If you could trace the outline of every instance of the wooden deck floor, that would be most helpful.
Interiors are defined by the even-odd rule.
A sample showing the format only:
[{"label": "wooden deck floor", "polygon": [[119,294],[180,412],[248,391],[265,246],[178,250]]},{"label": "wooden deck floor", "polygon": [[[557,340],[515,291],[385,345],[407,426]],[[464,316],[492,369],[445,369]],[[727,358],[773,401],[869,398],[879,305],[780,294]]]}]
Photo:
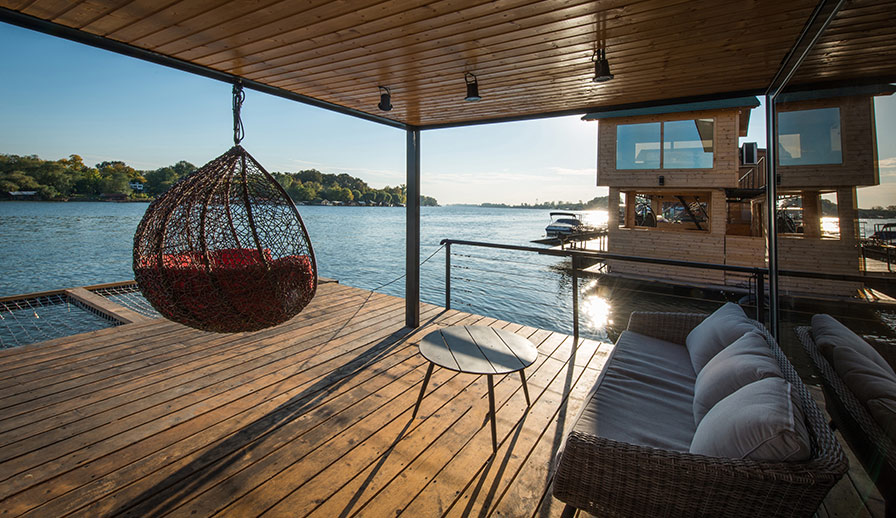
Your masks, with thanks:
[{"label": "wooden deck floor", "polygon": [[[60,517],[65,516],[372,516],[559,516],[562,507],[550,497],[551,460],[612,345],[586,340],[575,345],[569,336],[428,305],[421,311],[425,326],[413,333],[404,328],[404,299],[333,284],[323,284],[311,306],[289,323],[261,332],[231,335],[207,334],[162,320],[136,323],[0,352],[0,513],[4,516]],[[495,388],[500,449],[492,457],[485,378],[436,369],[416,419],[410,417],[427,366],[415,343],[438,325],[486,324],[524,335],[537,344],[541,356],[526,372],[533,405],[527,409],[518,376],[497,377]]]},{"label": "wooden deck floor", "polygon": [[[557,517],[563,507],[550,496],[553,457],[613,345],[587,340],[576,343],[566,335],[428,305],[422,311],[423,328],[413,331],[404,328],[404,300],[327,282],[307,310],[285,325],[254,333],[223,335],[204,333],[163,320],[149,320],[0,352],[0,516],[58,517],[69,516],[258,516],[319,517],[458,516]],[[499,449],[492,457],[485,378],[436,369],[416,419],[410,416],[427,366],[415,344],[435,327],[456,324],[491,325],[526,336],[538,346],[540,357],[526,372],[533,403],[528,409],[517,375],[495,378]],[[854,458],[849,475],[834,488],[817,515],[823,518],[883,516],[883,502]]]}]

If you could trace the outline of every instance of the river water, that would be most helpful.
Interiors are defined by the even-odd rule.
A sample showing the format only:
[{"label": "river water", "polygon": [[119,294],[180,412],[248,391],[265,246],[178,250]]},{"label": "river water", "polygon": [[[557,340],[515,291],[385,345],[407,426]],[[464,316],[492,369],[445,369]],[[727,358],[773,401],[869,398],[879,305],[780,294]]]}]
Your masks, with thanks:
[{"label": "river water", "polygon": [[[148,203],[70,202],[66,203],[0,202],[0,241],[3,245],[0,281],[0,296],[37,292],[132,279],[132,237]],[[455,246],[452,256],[452,307],[548,329],[571,330],[571,284],[561,259],[524,253]],[[351,207],[303,206],[299,210],[310,234],[321,275],[348,285],[403,296],[405,253],[405,208],[395,207]],[[549,211],[455,206],[421,208],[421,260],[433,255],[421,268],[422,300],[444,306],[444,284],[445,256],[439,242],[446,238],[523,245],[544,236],[544,228],[550,220]],[[585,219],[598,224],[606,222],[606,211],[584,213]],[[601,323],[597,323],[594,330],[601,331]]]},{"label": "river water", "polygon": [[[148,204],[88,202],[49,203],[35,202],[1,202],[0,207],[0,296],[37,292],[132,279],[132,236]],[[455,245],[452,249],[452,308],[546,329],[572,333],[572,284],[568,260],[536,254]],[[352,286],[404,297],[405,208],[303,206],[299,208],[308,229],[317,258],[320,275]],[[445,253],[439,245],[443,238],[532,246],[531,240],[541,238],[550,219],[548,210],[512,209],[452,206],[421,208],[421,259],[430,258],[421,268],[421,298],[426,302],[445,305]],[[709,312],[721,305],[719,300],[708,301],[687,292],[666,293],[621,289],[598,296],[594,281],[582,281],[579,314],[582,335],[611,341],[624,328],[632,310]],[[844,315],[852,328],[867,335],[892,338],[896,335],[896,315],[892,312],[867,312]],[[606,223],[606,211],[585,212],[583,217],[595,224]],[[812,312],[791,312],[783,317],[804,324]]]}]

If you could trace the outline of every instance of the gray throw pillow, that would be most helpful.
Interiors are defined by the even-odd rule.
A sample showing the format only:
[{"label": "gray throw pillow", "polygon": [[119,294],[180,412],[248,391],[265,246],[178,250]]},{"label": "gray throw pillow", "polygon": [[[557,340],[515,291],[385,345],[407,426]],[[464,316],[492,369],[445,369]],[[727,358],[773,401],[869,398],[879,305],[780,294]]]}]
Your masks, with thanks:
[{"label": "gray throw pillow", "polygon": [[709,411],[697,427],[690,448],[691,453],[723,458],[748,459],[759,461],[799,461],[808,459],[811,454],[811,440],[804,421],[804,417],[799,399],[789,382],[781,378],[773,377],[757,381],[743,387],[719,402]]},{"label": "gray throw pillow", "polygon": [[706,364],[697,376],[694,389],[693,409],[695,425],[699,425],[704,416],[717,403],[742,387],[759,380],[770,377],[784,377],[763,336],[758,331],[750,331],[721,351]]},{"label": "gray throw pillow", "polygon": [[848,347],[863,355],[877,365],[885,372],[892,376],[896,377],[896,373],[884,358],[869,344],[857,334],[832,317],[826,314],[817,314],[812,317],[811,326],[811,331],[813,338],[822,354],[833,365],[833,349],[841,347]]},{"label": "gray throw pillow", "polygon": [[686,345],[695,373],[699,374],[703,367],[720,351],[748,332],[757,329],[749,320],[740,306],[729,302],[710,315],[690,332],[686,338]]}]

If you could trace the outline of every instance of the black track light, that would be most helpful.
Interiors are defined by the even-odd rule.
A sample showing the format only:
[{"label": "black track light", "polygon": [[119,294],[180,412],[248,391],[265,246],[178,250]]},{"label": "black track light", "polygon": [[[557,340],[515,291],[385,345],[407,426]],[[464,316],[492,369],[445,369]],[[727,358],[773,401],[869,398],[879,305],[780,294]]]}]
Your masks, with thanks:
[{"label": "black track light", "polygon": [[467,91],[465,101],[473,102],[481,100],[478,89],[478,81],[476,77],[473,73],[467,72],[465,75],[465,79]]},{"label": "black track light", "polygon": [[378,105],[378,108],[383,111],[391,111],[393,107],[391,103],[391,92],[389,88],[384,86],[379,86],[380,94],[380,101]]},{"label": "black track light", "polygon": [[603,82],[611,80],[614,76],[610,71],[609,63],[606,57],[606,52],[604,48],[594,52],[592,59],[595,64],[595,74],[593,80],[595,82]]}]

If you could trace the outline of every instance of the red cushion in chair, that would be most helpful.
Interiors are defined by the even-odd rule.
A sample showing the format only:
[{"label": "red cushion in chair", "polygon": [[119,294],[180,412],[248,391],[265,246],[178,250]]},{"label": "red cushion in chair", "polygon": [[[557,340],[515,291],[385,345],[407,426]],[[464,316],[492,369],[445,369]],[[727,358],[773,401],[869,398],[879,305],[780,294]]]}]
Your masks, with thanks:
[{"label": "red cushion in chair", "polygon": [[140,262],[146,266],[134,269],[146,297],[161,314],[167,318],[200,329],[222,332],[232,332],[261,329],[282,323],[296,315],[312,299],[315,281],[310,258],[306,256],[288,256],[271,261],[269,250],[265,250],[264,262],[256,249],[225,249],[210,253],[211,263],[207,268],[199,253],[190,253],[163,255],[160,268],[155,258]]}]

